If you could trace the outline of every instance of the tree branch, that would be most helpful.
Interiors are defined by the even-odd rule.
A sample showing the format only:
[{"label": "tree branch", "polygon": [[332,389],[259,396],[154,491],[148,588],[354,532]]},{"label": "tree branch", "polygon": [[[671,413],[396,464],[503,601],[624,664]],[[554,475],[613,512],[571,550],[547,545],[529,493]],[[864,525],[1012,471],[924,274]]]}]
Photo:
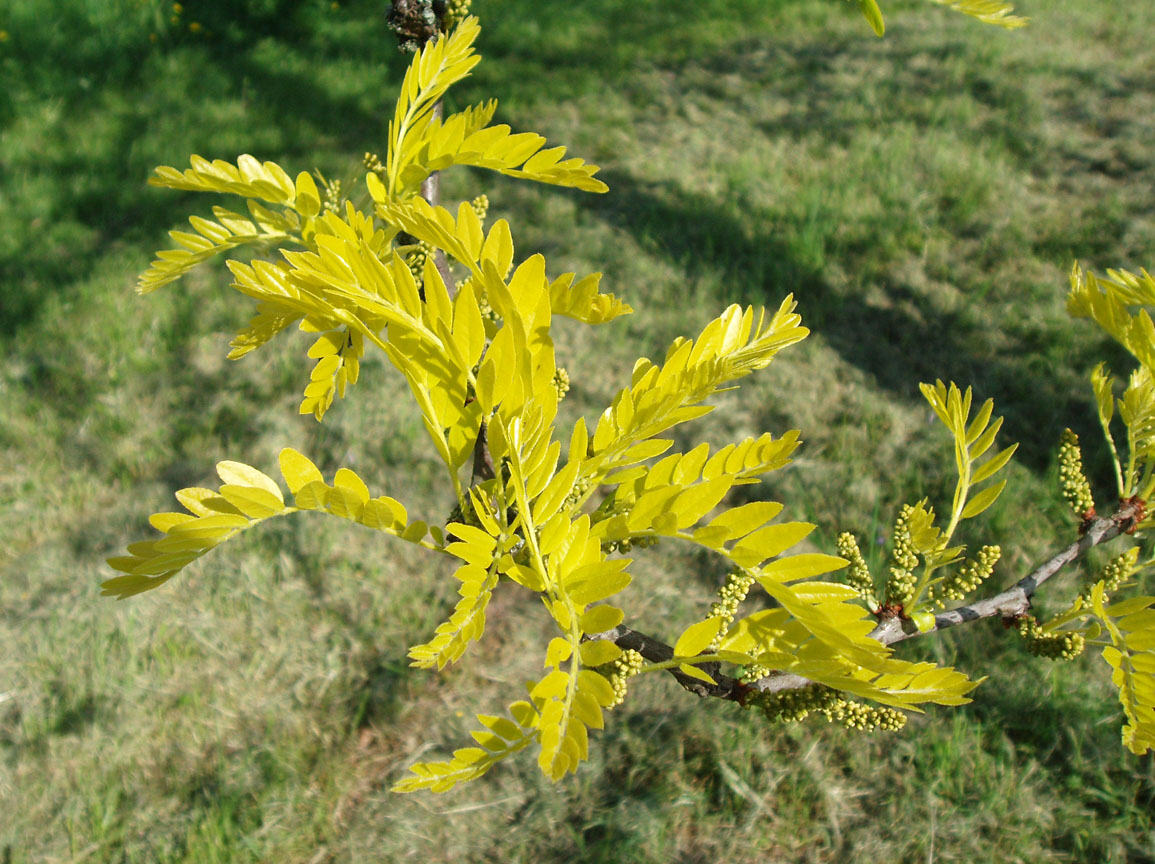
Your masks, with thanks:
[{"label": "tree branch", "polygon": [[[882,620],[869,636],[886,645],[943,630],[956,625],[994,617],[1013,619],[1026,614],[1031,606],[1031,599],[1038,589],[1067,565],[1081,558],[1091,549],[1132,530],[1143,517],[1144,509],[1141,502],[1123,501],[1112,516],[1095,519],[1086,525],[1079,540],[1045,562],[1010,588],[993,597],[947,611],[936,616],[934,627],[920,632],[909,619],[894,617]],[[713,697],[742,703],[750,692],[774,693],[804,688],[814,682],[801,676],[782,672],[773,672],[755,682],[747,683],[720,673],[715,662],[699,667],[716,680],[714,685],[685,674],[676,668],[668,670],[683,688],[701,697]],[[586,639],[611,641],[624,650],[636,650],[650,662],[666,662],[674,656],[672,646],[622,624],[610,631],[587,635]]]},{"label": "tree branch", "polygon": [[1095,519],[1088,523],[1080,539],[1047,561],[1010,588],[993,597],[947,611],[935,616],[934,628],[919,632],[912,621],[896,617],[883,620],[870,635],[885,645],[924,635],[963,623],[997,616],[1006,619],[1014,619],[1026,615],[1031,606],[1031,598],[1039,587],[1059,572],[1066,565],[1084,556],[1089,550],[1133,529],[1143,515],[1142,505],[1132,501],[1123,501],[1112,516]]}]

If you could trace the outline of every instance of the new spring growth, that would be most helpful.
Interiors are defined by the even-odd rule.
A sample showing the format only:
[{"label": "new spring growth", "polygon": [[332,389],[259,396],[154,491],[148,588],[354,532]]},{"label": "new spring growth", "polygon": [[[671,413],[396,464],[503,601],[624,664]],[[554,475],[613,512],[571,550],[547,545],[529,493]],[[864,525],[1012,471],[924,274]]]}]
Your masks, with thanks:
[{"label": "new spring growth", "polygon": [[558,395],[559,401],[569,392],[571,384],[567,370],[562,367],[557,367],[552,380],[552,384]]},{"label": "new spring growth", "polygon": [[[937,591],[931,588],[931,598],[939,608],[944,608],[946,599],[961,601],[978,588],[991,574],[1001,555],[1001,548],[996,545],[986,545],[981,548],[975,558],[967,561],[954,572],[944,578]],[[941,597],[934,596],[935,593],[941,593]]]},{"label": "new spring growth", "polygon": [[337,179],[330,181],[321,177],[324,193],[324,198],[323,205],[326,212],[340,214],[344,200],[342,193],[342,186],[341,181]]},{"label": "new spring growth", "polygon": [[917,581],[913,571],[918,564],[918,558],[913,544],[909,527],[909,521],[916,509],[910,505],[904,505],[895,522],[892,540],[891,565],[886,585],[886,603],[906,608],[913,603]]},{"label": "new spring growth", "polygon": [[[488,296],[484,287],[474,285],[474,289],[479,309],[483,319],[495,325],[500,325],[500,318],[490,304]],[[470,201],[470,206],[483,227],[488,213],[489,203],[488,197],[482,194]],[[463,290],[466,284],[475,284],[472,275],[461,282],[459,288]],[[512,260],[502,275],[502,279],[508,279],[512,268]]]},{"label": "new spring growth", "polygon": [[768,667],[755,664],[751,664],[742,668],[739,678],[743,683],[749,684],[755,682],[768,675],[772,670]]},{"label": "new spring growth", "polygon": [[1094,513],[1094,504],[1089,482],[1084,473],[1081,452],[1077,435],[1071,429],[1065,429],[1060,438],[1059,458],[1060,470],[1060,483],[1063,496],[1078,517],[1083,520]]},{"label": "new spring growth", "polygon": [[[433,246],[428,241],[420,240],[406,249],[410,250],[404,255],[404,261],[412,273],[419,287],[423,287],[423,277],[426,261],[434,252]],[[487,196],[483,194],[476,197],[470,203],[471,208],[477,216],[483,226],[488,210],[489,202]],[[364,161],[370,171],[376,171],[376,166],[380,166],[379,159],[373,154],[366,153]],[[489,317],[493,314],[486,301],[483,311],[483,317]],[[503,278],[508,278],[510,267],[502,274]],[[470,275],[462,284],[473,279]],[[337,187],[339,193],[339,181]]]},{"label": "new spring growth", "polygon": [[423,287],[424,268],[427,260],[434,250],[431,244],[423,240],[419,240],[404,257],[405,263],[413,275],[418,286]]},{"label": "new spring growth", "polygon": [[639,673],[644,663],[644,658],[638,651],[630,649],[623,652],[613,664],[614,670],[610,677],[610,682],[614,692],[614,702],[607,707],[612,708],[623,703],[627,695],[628,679]]},{"label": "new spring growth", "polygon": [[1085,639],[1081,633],[1062,631],[1046,631],[1033,616],[1029,615],[1019,619],[1017,627],[1019,634],[1024,638],[1027,648],[1033,655],[1054,660],[1071,660],[1080,656],[1085,647]]},{"label": "new spring growth", "polygon": [[717,651],[732,624],[741,604],[745,599],[754,581],[754,576],[737,567],[729,573],[726,583],[719,589],[719,600],[711,605],[708,617],[723,621],[723,626],[708,648],[707,653]]},{"label": "new spring growth", "polygon": [[385,165],[381,161],[376,153],[366,152],[363,157],[363,165],[369,171],[376,174],[381,177],[385,177],[387,172]]},{"label": "new spring growth", "polygon": [[470,203],[471,208],[483,225],[488,213],[489,202],[488,198],[485,194],[481,194],[473,199]]},{"label": "new spring growth", "polygon": [[443,18],[443,29],[447,32],[451,31],[470,14],[471,0],[448,0],[446,11]]},{"label": "new spring growth", "polygon": [[836,722],[848,729],[867,731],[878,729],[896,732],[906,724],[906,716],[900,710],[884,707],[875,707],[842,698],[838,691],[824,685],[814,684],[804,688],[773,693],[760,693],[748,698],[747,705],[759,707],[770,722],[777,723],[801,722],[813,715],[822,715],[830,722]]},{"label": "new spring growth", "polygon": [[906,725],[906,715],[895,709],[887,707],[878,707],[839,698],[835,700],[831,707],[823,712],[830,722],[836,722],[848,729],[860,731],[871,731],[878,729],[885,731],[898,731]]},{"label": "new spring growth", "polygon": [[849,561],[849,566],[844,575],[847,584],[855,590],[872,611],[877,611],[880,605],[876,597],[874,589],[874,581],[854,536],[848,532],[844,532],[838,536],[836,543],[839,555]]},{"label": "new spring growth", "polygon": [[1096,584],[1101,581],[1103,585],[1103,602],[1107,603],[1109,598],[1137,569],[1139,547],[1133,547],[1125,552],[1117,556],[1107,563],[1100,571],[1098,580],[1085,584],[1080,592],[1080,596],[1085,604],[1089,604]]}]

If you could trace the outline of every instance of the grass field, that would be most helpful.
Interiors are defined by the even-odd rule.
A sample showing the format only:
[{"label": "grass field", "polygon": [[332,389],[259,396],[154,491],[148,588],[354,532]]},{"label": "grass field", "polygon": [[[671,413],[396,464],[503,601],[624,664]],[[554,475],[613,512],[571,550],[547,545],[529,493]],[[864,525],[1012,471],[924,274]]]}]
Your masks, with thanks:
[{"label": "grass field", "polygon": [[[436,675],[408,668],[406,647],[426,639],[452,605],[456,585],[412,551],[324,519],[285,520],[232,542],[159,591],[119,604],[98,596],[106,558],[148,534],[147,514],[170,508],[174,489],[211,482],[214,462],[233,458],[270,470],[284,445],[309,453],[327,472],[346,464],[432,521],[450,506],[402,383],[376,360],[322,425],[295,412],[307,374],[304,337],[285,338],[236,365],[224,359],[229,338],[251,313],[216,265],[144,299],[131,289],[170,228],[217,202],[145,186],[152,166],[243,153],[352,180],[364,151],[380,149],[402,67],[378,1],[185,3],[182,12],[138,0],[60,0],[48,16],[34,0],[0,4],[0,690],[0,862],[30,862],[755,862],[1155,862],[1155,761],[1125,754],[1105,665],[1093,656],[1058,667],[1032,658],[996,625],[982,624],[906,650],[991,677],[965,709],[928,711],[897,735],[854,735],[824,724],[772,729],[731,705],[698,704],[668,680],[644,680],[597,738],[590,763],[561,786],[544,781],[528,753],[447,797],[392,796],[387,789],[413,760],[460,746],[472,714],[505,705],[539,666],[540,610],[515,593],[497,593],[484,640],[459,667]],[[915,0],[886,2],[887,38],[876,40],[852,4],[819,0],[476,0],[484,61],[452,97],[453,108],[496,95],[501,122],[542,133],[602,167],[608,195],[581,195],[473,172],[445,176],[446,196],[490,195],[492,217],[510,218],[519,257],[543,251],[552,273],[597,271],[638,313],[599,330],[561,328],[558,353],[574,381],[565,416],[597,416],[641,353],[653,357],[733,302],[775,303],[792,291],[813,334],[678,439],[681,445],[801,428],[805,444],[795,465],[745,494],[785,501],[788,515],[816,522],[815,544],[829,552],[840,529],[881,538],[900,503],[929,495],[940,507],[951,486],[949,446],[916,389],[937,377],[972,386],[1008,417],[1001,440],[1021,442],[1010,490],[966,540],[1003,544],[999,578],[1008,583],[1074,536],[1075,523],[1058,499],[1053,449],[1065,424],[1081,432],[1105,501],[1109,476],[1097,448],[1086,374],[1098,360],[1124,361],[1063,309],[1071,261],[1095,268],[1155,265],[1155,8],[1146,0],[1022,1],[1032,27],[1008,33]],[[668,635],[697,615],[719,584],[717,568],[681,550],[661,548],[637,561],[633,603],[639,630]]]}]

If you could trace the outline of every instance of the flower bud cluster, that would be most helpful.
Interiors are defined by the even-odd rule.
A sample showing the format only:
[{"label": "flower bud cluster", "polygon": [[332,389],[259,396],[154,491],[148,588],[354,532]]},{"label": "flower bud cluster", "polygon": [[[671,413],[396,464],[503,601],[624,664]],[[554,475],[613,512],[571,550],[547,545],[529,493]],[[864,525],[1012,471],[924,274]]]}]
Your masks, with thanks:
[{"label": "flower bud cluster", "polygon": [[771,673],[771,668],[755,664],[751,664],[742,668],[739,678],[741,682],[748,684],[755,682]]},{"label": "flower bud cluster", "polygon": [[612,708],[623,703],[627,695],[628,679],[639,673],[644,663],[644,658],[638,651],[630,649],[623,652],[613,664],[614,670],[610,677],[610,682],[614,692],[614,701],[607,707]]},{"label": "flower bud cluster", "polygon": [[838,698],[837,691],[824,685],[812,684],[803,688],[786,690],[775,693],[760,692],[747,698],[746,705],[758,707],[769,721],[775,723],[801,722],[813,713],[823,713],[830,709]]},{"label": "flower bud cluster", "polygon": [[707,650],[708,653],[718,650],[734,619],[741,604],[745,599],[754,581],[754,576],[739,568],[736,568],[729,573],[726,583],[719,589],[719,601],[712,603],[708,617],[719,619],[723,622],[723,626]]},{"label": "flower bud cluster", "polygon": [[[477,303],[482,318],[494,324],[500,324],[500,317],[497,312],[493,308],[490,303],[487,291],[482,287],[477,295]],[[473,280],[471,275],[462,285]]]},{"label": "flower bud cluster", "polygon": [[641,549],[655,547],[659,542],[660,537],[654,536],[643,536],[602,542],[601,546],[603,553],[610,554],[615,552],[623,554],[627,554],[635,548]]},{"label": "flower bud cluster", "polygon": [[938,607],[943,608],[945,603],[943,598],[953,600],[962,600],[977,589],[991,574],[1001,555],[1001,548],[996,545],[986,545],[981,548],[975,558],[967,561],[954,572],[946,577],[938,587],[938,591],[943,597],[931,597]]},{"label": "flower bud cluster", "polygon": [[414,248],[404,256],[404,260],[419,286],[423,284],[424,269],[427,260],[434,252],[433,246],[426,241],[419,240]]},{"label": "flower bud cluster", "polygon": [[592,481],[588,478],[579,478],[575,482],[570,492],[563,503],[562,508],[564,509],[573,507],[583,498],[593,485]]},{"label": "flower bud cluster", "polygon": [[839,698],[835,701],[829,710],[824,711],[829,721],[838,723],[848,729],[860,731],[872,731],[879,729],[886,731],[899,731],[906,725],[907,717],[902,711],[887,707],[878,707]]},{"label": "flower bud cluster", "polygon": [[553,386],[558,394],[559,402],[569,391],[571,386],[568,371],[562,367],[557,367],[554,374],[552,381]]},{"label": "flower bud cluster", "polygon": [[378,154],[374,153],[366,152],[363,157],[362,163],[367,170],[382,177],[386,174],[386,168],[379,158]]},{"label": "flower bud cluster", "polygon": [[325,212],[340,214],[341,205],[344,199],[341,190],[342,188],[340,179],[328,180],[323,180],[323,184],[324,196],[323,205]]},{"label": "flower bud cluster", "polygon": [[484,223],[488,212],[489,204],[489,199],[484,193],[475,198],[470,202],[470,206],[479,220]]},{"label": "flower bud cluster", "polygon": [[1026,616],[1018,620],[1018,632],[1025,639],[1028,650],[1034,655],[1054,660],[1071,660],[1081,655],[1085,647],[1085,639],[1082,634],[1068,631],[1045,631],[1033,616]]},{"label": "flower bud cluster", "polygon": [[1077,436],[1071,429],[1065,429],[1060,439],[1059,457],[1061,490],[1064,497],[1078,518],[1083,518],[1094,512],[1094,503],[1089,483],[1083,469],[1081,452]]},{"label": "flower bud cluster", "polygon": [[854,536],[848,532],[844,532],[838,536],[836,543],[839,555],[849,561],[850,565],[845,575],[846,583],[856,590],[859,595],[868,605],[872,610],[877,609],[879,604],[875,595],[873,578],[864,559]]},{"label": "flower bud cluster", "polygon": [[447,7],[444,17],[444,31],[449,32],[468,16],[470,12],[471,0],[448,0]]},{"label": "flower bud cluster", "polygon": [[883,730],[896,731],[904,727],[906,722],[906,715],[900,711],[887,707],[877,707],[842,698],[837,690],[821,684],[812,684],[807,687],[775,693],[759,693],[747,698],[747,705],[755,705],[761,709],[769,721],[777,723],[799,722],[813,715],[822,715],[830,722],[836,722],[848,729],[863,731]]},{"label": "flower bud cluster", "polygon": [[910,505],[904,505],[895,523],[892,540],[891,565],[886,585],[886,597],[888,603],[903,607],[909,606],[913,603],[917,581],[913,571],[918,564],[918,557],[911,537],[908,522],[915,509]]},{"label": "flower bud cluster", "polygon": [[[1133,547],[1109,561],[1101,570],[1099,574],[1099,579],[1104,585],[1104,602],[1135,572],[1138,559],[1139,547]],[[1097,582],[1092,582],[1085,585],[1079,594],[1085,603],[1090,602],[1094,587]]]}]

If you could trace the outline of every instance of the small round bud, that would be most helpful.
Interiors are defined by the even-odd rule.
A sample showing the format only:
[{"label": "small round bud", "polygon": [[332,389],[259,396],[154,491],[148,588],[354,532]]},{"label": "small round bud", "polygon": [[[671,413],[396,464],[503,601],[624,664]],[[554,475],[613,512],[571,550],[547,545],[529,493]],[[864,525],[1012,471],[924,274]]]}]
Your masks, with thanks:
[{"label": "small round bud", "polygon": [[377,153],[366,152],[363,156],[362,164],[367,170],[380,176],[384,176],[386,172],[385,166],[381,161]]},{"label": "small round bud", "polygon": [[871,574],[854,536],[848,532],[844,532],[837,537],[837,548],[839,555],[850,562],[850,566],[845,572],[845,578],[848,585],[856,590],[859,595],[872,610],[877,609],[879,604],[874,592],[874,582]]},{"label": "small round bud", "polygon": [[913,571],[918,564],[918,558],[911,536],[908,523],[915,510],[911,505],[904,505],[895,522],[892,543],[891,561],[886,586],[886,596],[887,604],[906,608],[915,601],[914,593],[918,583]]},{"label": "small round bud", "polygon": [[488,211],[489,203],[488,197],[482,193],[470,202],[470,206],[479,220],[484,223]]},{"label": "small round bud", "polygon": [[[986,545],[981,548],[975,558],[967,561],[945,578],[938,588],[943,597],[953,600],[962,600],[977,589],[991,574],[1001,555],[1001,548],[996,545]],[[940,608],[945,605],[942,598],[936,597],[932,594],[932,598]]]},{"label": "small round bud", "polygon": [[1061,436],[1059,449],[1060,481],[1063,496],[1077,516],[1081,519],[1094,512],[1094,503],[1089,482],[1084,472],[1081,452],[1077,435],[1071,429],[1065,429]]},{"label": "small round bud", "polygon": [[325,212],[339,214],[341,206],[344,200],[341,190],[341,181],[337,179],[330,181],[322,178],[323,192],[324,197],[323,204]]},{"label": "small round bud", "polygon": [[1026,616],[1018,620],[1018,632],[1025,640],[1028,650],[1036,656],[1054,660],[1071,660],[1081,655],[1085,647],[1085,639],[1082,634],[1068,631],[1046,631],[1033,616]]},{"label": "small round bud", "polygon": [[1139,548],[1134,546],[1111,560],[1101,569],[1098,580],[1084,585],[1080,594],[1085,603],[1090,601],[1095,585],[1099,582],[1103,582],[1104,602],[1134,573],[1137,567]]},{"label": "small round bud", "polygon": [[644,664],[644,657],[637,651],[632,648],[623,652],[613,664],[613,671],[610,675],[610,683],[614,691],[614,701],[607,708],[611,709],[624,702],[628,689],[627,685],[628,679],[637,674],[642,668]]},{"label": "small round bud", "polygon": [[739,568],[735,568],[728,575],[727,580],[719,590],[719,600],[713,603],[707,617],[723,621],[723,627],[707,649],[708,653],[718,650],[721,643],[754,582],[754,576]]},{"label": "small round bud", "polygon": [[554,374],[552,381],[553,386],[557,392],[559,400],[565,396],[570,389],[570,378],[567,371],[562,367],[557,367]]}]

